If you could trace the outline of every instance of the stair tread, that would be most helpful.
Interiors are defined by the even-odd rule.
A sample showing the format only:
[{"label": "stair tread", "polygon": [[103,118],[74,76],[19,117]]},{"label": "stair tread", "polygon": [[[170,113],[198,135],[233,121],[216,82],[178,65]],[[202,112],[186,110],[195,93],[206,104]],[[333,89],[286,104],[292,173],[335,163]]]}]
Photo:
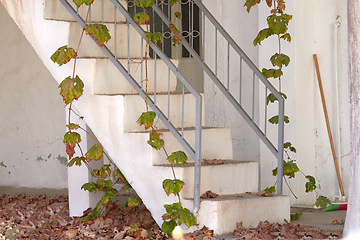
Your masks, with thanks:
[{"label": "stair tread", "polygon": [[[276,195],[270,196],[264,197],[266,196],[261,196],[257,195],[257,191],[256,193],[251,192],[253,193],[243,193],[227,195],[220,195],[215,198],[201,198],[200,201],[215,201],[213,202],[220,201],[236,201],[240,200],[257,199],[261,199],[281,197],[284,197],[284,195]],[[194,199],[190,198],[185,198],[183,199],[192,201]]]},{"label": "stair tread", "polygon": [[[202,167],[211,166],[221,166],[237,164],[241,164],[256,163],[256,161],[249,161],[231,160],[225,160],[221,159],[222,162],[223,160],[223,164],[210,164],[206,163],[203,161],[202,160],[201,165]],[[195,163],[193,162],[189,162],[191,163],[186,163],[184,166],[180,165],[174,165],[175,169],[177,167],[184,167],[182,168],[190,167],[194,167]],[[157,164],[153,166],[168,167],[172,166],[170,165],[172,164]]]}]

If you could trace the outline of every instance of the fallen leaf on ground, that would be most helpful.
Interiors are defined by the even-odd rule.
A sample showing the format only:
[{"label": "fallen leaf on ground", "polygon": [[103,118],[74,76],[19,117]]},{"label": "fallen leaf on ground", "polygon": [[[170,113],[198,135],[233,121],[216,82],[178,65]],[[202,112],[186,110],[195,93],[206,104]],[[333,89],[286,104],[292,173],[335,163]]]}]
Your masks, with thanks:
[{"label": "fallen leaf on ground", "polygon": [[212,192],[212,191],[209,190],[207,191],[203,194],[200,196],[200,198],[205,199],[211,198],[215,198],[219,196],[218,194]]}]

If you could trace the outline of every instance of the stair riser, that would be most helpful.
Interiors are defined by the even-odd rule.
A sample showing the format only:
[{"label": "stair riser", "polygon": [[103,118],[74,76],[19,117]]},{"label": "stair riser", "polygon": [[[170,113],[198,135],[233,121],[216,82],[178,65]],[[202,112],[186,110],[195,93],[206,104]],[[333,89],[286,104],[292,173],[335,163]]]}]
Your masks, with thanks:
[{"label": "stair riser", "polygon": [[[127,80],[113,64],[110,60],[103,59],[99,59],[96,61],[95,74],[94,93],[103,95],[126,94],[135,94],[137,93]],[[175,74],[170,74],[170,79],[168,73],[168,68],[164,62],[160,60],[156,60],[150,59],[147,60],[148,68],[147,67],[148,75],[148,93],[154,93],[155,65],[156,63],[156,91],[159,92],[172,92],[176,90],[176,86],[177,80]],[[137,82],[141,87],[141,81],[144,90],[146,84],[144,80],[146,76],[145,61],[141,65],[141,59],[134,59],[130,61],[130,74]],[[127,59],[119,59],[120,63],[127,69],[128,65]],[[177,65],[177,60],[173,60],[173,64]]]},{"label": "stair riser", "polygon": [[[210,190],[214,193],[221,195],[227,195],[238,194],[248,192],[258,192],[258,162],[239,162],[239,163],[216,165],[204,165],[201,169],[201,182],[200,193],[201,195]],[[185,182],[184,188],[182,189],[181,194],[182,198],[194,198],[194,167],[176,167],[175,169],[177,177]]]},{"label": "stair riser", "polygon": [[[114,6],[110,0],[96,0],[93,4],[91,10],[91,22],[97,22],[99,23],[103,21],[106,22],[114,22],[115,17],[114,16]],[[74,22],[75,20],[71,15],[64,7],[59,0],[46,0],[45,3],[44,14],[44,18],[51,20],[70,21]],[[85,20],[87,14],[88,8],[85,4],[80,6],[78,14]],[[122,22],[126,21],[126,18],[117,11],[117,22]],[[127,4],[125,0],[118,0],[126,9],[127,8]],[[72,0],[69,0],[69,2],[76,11],[77,7]]]},{"label": "stair riser", "polygon": [[[233,159],[233,152],[232,147],[231,132],[229,128],[219,128],[215,129],[202,129],[202,144],[201,159]],[[165,142],[165,146],[168,153],[170,154],[173,152],[181,150],[187,153],[181,145],[176,139],[170,132],[165,132],[163,136],[162,136]],[[154,165],[168,164],[167,158],[164,151],[158,151],[154,149],[151,151],[153,152],[152,157]],[[195,143],[195,130],[188,130],[184,132],[185,138],[194,149]],[[188,153],[188,162],[194,162],[194,160]]]},{"label": "stair riser", "polygon": [[[124,97],[124,107],[125,111],[124,120],[124,132],[139,132],[144,131],[144,126],[139,126],[137,123],[138,118],[140,117],[141,113],[146,111],[146,107],[145,102],[139,95],[128,95]],[[177,94],[170,96],[170,120],[173,125],[178,128],[181,128],[182,116],[181,118],[182,110],[182,95]],[[190,94],[185,94],[184,97],[184,127],[195,127],[195,101],[194,97]],[[156,103],[161,111],[168,117],[168,95],[156,95]],[[160,119],[155,119],[155,127],[158,129],[167,129]],[[149,97],[153,98],[153,94]]]},{"label": "stair riser", "polygon": [[[116,40],[117,44],[116,49],[116,57],[121,58],[128,59],[128,48],[129,50],[129,57],[133,59],[140,59],[141,55],[145,58],[146,46],[146,42],[142,40],[141,36],[138,34],[134,28],[130,26],[128,29],[127,24],[116,24]],[[78,54],[79,58],[106,58],[106,56],[98,46],[89,36],[85,36],[82,40]],[[82,30],[81,26],[78,23],[74,22],[70,23],[69,46],[75,47],[79,45],[78,44]],[[106,24],[110,34],[111,38],[106,45],[112,52],[115,52],[115,30],[114,32],[115,27],[114,24]],[[129,42],[128,39],[128,31],[129,29]],[[147,28],[143,24],[143,29]]]}]

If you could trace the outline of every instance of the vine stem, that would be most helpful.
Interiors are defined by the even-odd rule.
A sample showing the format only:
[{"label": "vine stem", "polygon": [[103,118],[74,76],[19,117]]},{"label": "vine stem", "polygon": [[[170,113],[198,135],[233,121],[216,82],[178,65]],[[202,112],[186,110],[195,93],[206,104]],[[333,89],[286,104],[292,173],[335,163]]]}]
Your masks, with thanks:
[{"label": "vine stem", "polygon": [[[148,49],[149,43],[148,45],[148,40],[146,41],[145,54],[145,85],[145,89],[146,97],[145,101],[146,105],[146,111],[149,111],[148,102]],[[147,32],[149,32],[149,24],[146,24],[146,21],[145,21]],[[143,9],[146,14],[146,8],[143,8]]]},{"label": "vine stem", "polygon": [[[86,160],[84,161],[83,161],[87,167],[90,172],[92,173],[93,171],[89,164],[88,164]],[[84,157],[84,155],[81,147],[79,143],[77,143],[77,145],[81,152],[82,157]]]},{"label": "vine stem", "polygon": [[292,194],[295,198],[295,199],[299,199],[298,198],[294,193],[288,183],[285,176],[283,177],[285,181],[285,182]]}]

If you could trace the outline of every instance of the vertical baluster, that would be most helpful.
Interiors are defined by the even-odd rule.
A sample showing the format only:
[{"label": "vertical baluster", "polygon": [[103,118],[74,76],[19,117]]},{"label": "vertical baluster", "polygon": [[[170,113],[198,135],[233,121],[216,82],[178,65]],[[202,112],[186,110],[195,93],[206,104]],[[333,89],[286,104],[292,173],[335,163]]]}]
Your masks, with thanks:
[{"label": "vertical baluster", "polygon": [[241,101],[242,97],[242,62],[243,60],[241,56],[240,57],[240,69],[239,67],[240,71],[240,75],[239,90],[239,103],[241,106],[242,99]]},{"label": "vertical baluster", "polygon": [[202,23],[201,36],[200,34],[201,40],[200,55],[201,56],[202,56],[203,61],[205,58],[203,52],[204,54],[205,42],[205,14],[202,12],[201,11],[202,15]]},{"label": "vertical baluster", "polygon": [[102,0],[102,21],[101,21],[103,25],[104,23],[104,0]]},{"label": "vertical baluster", "polygon": [[217,76],[217,30],[215,27],[215,76]]},{"label": "vertical baluster", "polygon": [[116,60],[117,58],[117,9],[115,5],[114,7],[114,54]]},{"label": "vertical baluster", "polygon": [[267,133],[267,108],[268,110],[267,105],[267,94],[268,88],[269,87],[265,86],[265,107],[264,122],[264,132],[266,137]]},{"label": "vertical baluster", "polygon": [[168,120],[170,123],[170,68],[168,68]]},{"label": "vertical baluster", "polygon": [[[191,43],[191,47],[194,48],[194,36],[193,38],[194,30],[194,5],[193,1],[190,0],[189,3],[189,12],[191,12],[191,15],[189,13],[189,17],[190,15],[191,17],[191,22],[189,22],[190,26],[189,28],[190,32],[189,34],[190,34]],[[189,52],[189,57],[191,57],[191,55]]]},{"label": "vertical baluster", "polygon": [[227,47],[227,89],[229,92],[230,80],[230,45],[228,42]]},{"label": "vertical baluster", "polygon": [[252,102],[252,119],[254,122],[254,114],[255,102],[254,104],[255,98],[255,72],[253,72],[253,87]]},{"label": "vertical baluster", "polygon": [[157,86],[157,68],[156,70],[157,62],[157,55],[154,51],[155,56],[154,54],[154,103],[156,106],[156,99],[157,91],[156,86],[157,88],[156,84]]},{"label": "vertical baluster", "polygon": [[127,46],[128,50],[127,61],[127,68],[129,75],[130,73],[130,24],[128,20],[127,23]]},{"label": "vertical baluster", "polygon": [[141,64],[140,68],[141,66],[140,79],[140,83],[142,90],[143,88],[143,80],[144,82],[143,75],[143,69],[144,65],[143,63],[144,59],[143,58],[143,50],[144,52],[143,48],[144,42],[143,38],[140,38],[141,44],[141,58],[140,62],[141,60],[140,66]]},{"label": "vertical baluster", "polygon": [[182,136],[183,139],[184,137],[184,105],[185,87],[183,83],[182,86],[182,114],[181,127],[182,131],[181,129],[182,133],[181,134]]}]

